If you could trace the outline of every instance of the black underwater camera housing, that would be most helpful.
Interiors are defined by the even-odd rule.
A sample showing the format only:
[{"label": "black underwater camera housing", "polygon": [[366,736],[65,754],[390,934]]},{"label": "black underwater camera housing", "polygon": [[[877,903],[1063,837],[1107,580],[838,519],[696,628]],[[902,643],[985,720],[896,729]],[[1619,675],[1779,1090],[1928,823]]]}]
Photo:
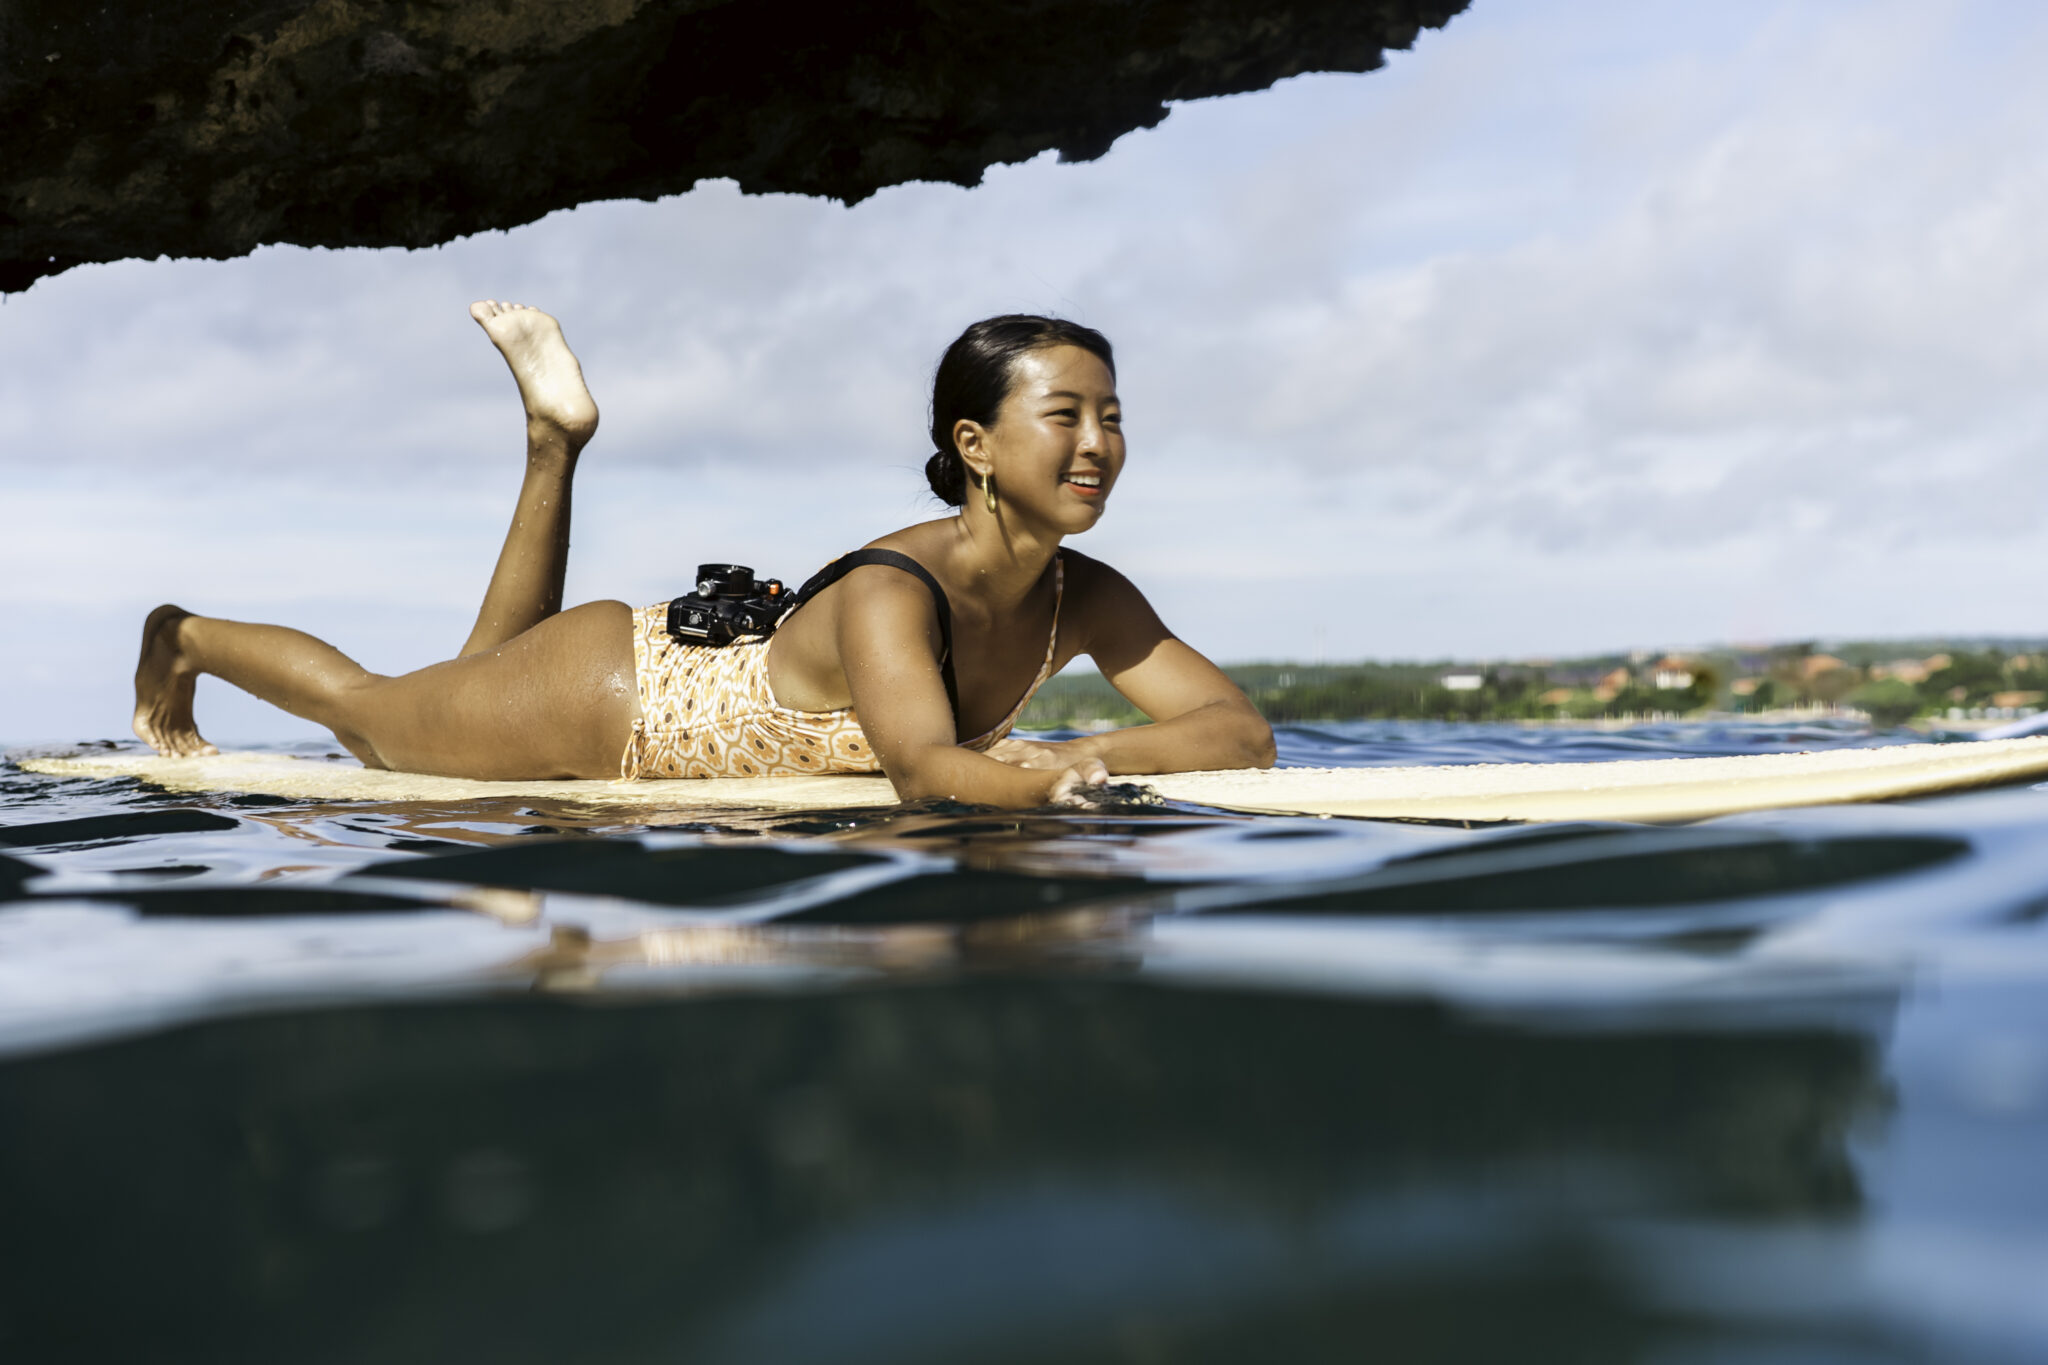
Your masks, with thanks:
[{"label": "black underwater camera housing", "polygon": [[797,599],[779,579],[756,580],[749,566],[715,563],[698,565],[696,591],[671,600],[667,616],[667,630],[679,643],[724,646],[743,636],[768,636]]}]

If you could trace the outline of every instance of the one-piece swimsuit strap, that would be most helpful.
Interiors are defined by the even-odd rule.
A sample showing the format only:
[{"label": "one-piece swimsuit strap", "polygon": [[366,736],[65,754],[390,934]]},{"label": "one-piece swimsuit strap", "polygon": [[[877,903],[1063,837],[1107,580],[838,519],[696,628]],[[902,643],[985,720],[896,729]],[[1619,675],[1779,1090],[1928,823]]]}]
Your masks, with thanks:
[{"label": "one-piece swimsuit strap", "polygon": [[957,732],[960,716],[960,709],[953,657],[950,603],[941,585],[925,567],[907,555],[887,549],[863,549],[846,554],[823,568],[800,588],[794,603],[778,622],[778,627],[816,595],[856,568],[874,565],[892,567],[911,574],[923,582],[933,596],[941,640],[940,671]]}]

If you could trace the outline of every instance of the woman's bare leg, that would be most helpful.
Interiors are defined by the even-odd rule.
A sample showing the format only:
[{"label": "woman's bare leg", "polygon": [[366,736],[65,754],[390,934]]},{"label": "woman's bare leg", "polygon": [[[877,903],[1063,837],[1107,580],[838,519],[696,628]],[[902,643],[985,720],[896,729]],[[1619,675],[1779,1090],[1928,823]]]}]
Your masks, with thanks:
[{"label": "woman's bare leg", "polygon": [[[168,757],[217,753],[198,733],[192,712],[194,686],[201,673],[213,673],[287,712],[328,725],[344,745],[368,763],[362,739],[329,722],[338,716],[332,700],[376,677],[327,643],[287,627],[209,620],[167,604],[154,610],[146,620],[136,674],[135,733]],[[201,651],[193,647],[202,638],[210,648]]]},{"label": "woman's bare leg", "polygon": [[555,318],[523,305],[480,300],[469,310],[507,361],[516,380],[527,417],[527,467],[515,511],[474,628],[461,650],[463,657],[493,649],[561,610],[569,541],[572,481],[578,454],[597,428],[599,413]]},{"label": "woman's bare leg", "polygon": [[528,464],[517,508],[478,618],[460,658],[398,677],[373,674],[335,648],[298,630],[199,617],[172,606],[159,607],[146,621],[136,675],[135,733],[167,756],[217,753],[198,733],[192,711],[196,677],[210,673],[296,716],[324,725],[367,766],[482,778],[613,777],[638,712],[629,608],[611,601],[560,611],[568,543],[571,480],[577,456],[597,427],[598,412],[556,321],[538,310],[493,301],[475,304],[470,311],[512,368],[527,414]]},{"label": "woman's bare leg", "polygon": [[322,724],[367,765],[415,772],[498,780],[615,777],[637,713],[630,609],[618,602],[597,602],[555,614],[499,647],[395,677],[373,674],[322,641],[293,629],[198,617],[172,606],[160,607],[147,619],[137,677],[136,733],[163,753],[178,756],[216,752],[199,735],[191,713],[193,685],[200,674],[213,674],[299,717]]}]

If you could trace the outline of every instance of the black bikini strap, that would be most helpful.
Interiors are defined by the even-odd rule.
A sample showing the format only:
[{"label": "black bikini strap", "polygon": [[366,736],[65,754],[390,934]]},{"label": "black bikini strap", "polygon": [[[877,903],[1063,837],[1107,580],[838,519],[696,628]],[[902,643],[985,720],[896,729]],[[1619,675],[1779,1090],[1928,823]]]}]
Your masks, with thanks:
[{"label": "black bikini strap", "polygon": [[935,577],[917,561],[902,553],[884,549],[863,549],[846,554],[823,568],[799,589],[792,613],[853,569],[871,565],[887,566],[909,573],[923,582],[933,595],[941,638],[942,650],[940,664],[945,691],[958,729],[960,712],[957,686],[953,663],[950,606],[947,596]]}]

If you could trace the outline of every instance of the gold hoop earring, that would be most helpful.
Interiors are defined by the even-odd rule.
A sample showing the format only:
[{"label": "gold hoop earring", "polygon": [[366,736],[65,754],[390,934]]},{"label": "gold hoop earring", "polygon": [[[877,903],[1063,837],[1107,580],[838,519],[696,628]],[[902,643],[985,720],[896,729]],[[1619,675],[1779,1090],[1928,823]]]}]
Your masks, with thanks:
[{"label": "gold hoop earring", "polygon": [[996,489],[994,473],[990,471],[982,475],[982,480],[985,508],[991,514],[995,514],[998,506],[998,497]]}]

